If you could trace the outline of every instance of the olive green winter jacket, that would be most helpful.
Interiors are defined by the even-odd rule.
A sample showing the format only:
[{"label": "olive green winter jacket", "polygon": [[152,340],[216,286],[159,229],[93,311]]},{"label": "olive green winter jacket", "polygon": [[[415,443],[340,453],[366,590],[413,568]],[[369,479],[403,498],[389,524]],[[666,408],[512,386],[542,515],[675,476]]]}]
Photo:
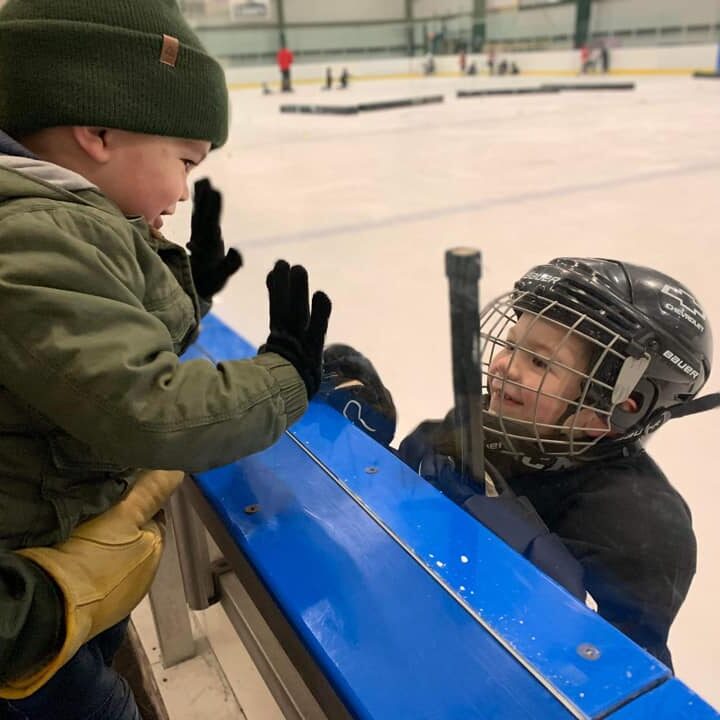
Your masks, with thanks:
[{"label": "olive green winter jacket", "polygon": [[271,352],[250,360],[214,364],[203,359],[180,363],[179,356],[197,335],[200,311],[185,250],[163,239],[140,218],[127,220],[118,208],[80,176],[27,156],[0,154],[0,681],[28,672],[56,650],[62,629],[62,603],[49,577],[11,550],[23,547],[54,544],[66,538],[76,525],[116,504],[134,478],[135,468],[199,471],[226,464],[267,447],[304,412],[307,402],[304,384],[292,365]]}]

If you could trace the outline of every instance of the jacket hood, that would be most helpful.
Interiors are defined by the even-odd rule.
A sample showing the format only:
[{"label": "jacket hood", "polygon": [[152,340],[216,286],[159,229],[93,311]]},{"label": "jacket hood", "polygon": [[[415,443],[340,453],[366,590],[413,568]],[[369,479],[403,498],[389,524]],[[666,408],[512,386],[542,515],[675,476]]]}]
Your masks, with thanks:
[{"label": "jacket hood", "polygon": [[74,193],[85,190],[97,190],[96,186],[79,174],[58,165],[37,158],[26,148],[5,133],[0,130],[0,200],[27,197],[48,197],[67,200],[67,193]]}]

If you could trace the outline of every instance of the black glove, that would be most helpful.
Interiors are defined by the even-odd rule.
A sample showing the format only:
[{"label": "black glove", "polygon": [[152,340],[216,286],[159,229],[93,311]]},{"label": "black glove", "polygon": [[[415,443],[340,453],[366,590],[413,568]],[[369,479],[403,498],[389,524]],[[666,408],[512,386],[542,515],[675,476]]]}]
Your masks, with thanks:
[{"label": "black glove", "polygon": [[314,292],[312,299],[312,313],[309,309],[308,275],[304,267],[297,265],[291,267],[283,260],[279,260],[267,276],[266,283],[269,293],[270,315],[270,333],[265,344],[259,349],[260,353],[273,352],[287,359],[297,370],[306,386],[308,399],[312,398],[318,390],[321,381],[323,345],[331,311],[331,301],[324,292]]},{"label": "black glove", "polygon": [[339,344],[334,344],[326,348],[323,357],[324,368],[318,398],[332,406],[379,443],[388,446],[395,434],[397,415],[391,394],[383,384],[373,365],[366,357],[350,346]]},{"label": "black glove", "polygon": [[462,506],[469,499],[477,495],[483,495],[483,486],[472,481],[467,475],[463,474],[452,457],[436,453],[429,449],[421,459],[416,471],[433,486],[458,505]]},{"label": "black glove", "polygon": [[198,295],[208,301],[225,286],[228,280],[243,264],[242,256],[236,249],[230,248],[226,253],[220,226],[222,195],[213,188],[208,179],[201,179],[194,184],[194,204],[191,228],[191,237],[186,246],[190,252],[190,260],[193,279]]}]

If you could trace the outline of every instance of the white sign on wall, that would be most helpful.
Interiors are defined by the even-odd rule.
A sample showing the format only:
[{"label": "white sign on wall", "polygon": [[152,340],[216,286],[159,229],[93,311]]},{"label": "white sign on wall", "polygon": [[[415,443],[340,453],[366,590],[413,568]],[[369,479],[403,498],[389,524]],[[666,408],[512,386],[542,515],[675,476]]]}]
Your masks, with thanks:
[{"label": "white sign on wall", "polygon": [[250,17],[267,17],[269,14],[269,4],[270,0],[233,0],[230,7],[231,13],[231,18],[234,20]]}]

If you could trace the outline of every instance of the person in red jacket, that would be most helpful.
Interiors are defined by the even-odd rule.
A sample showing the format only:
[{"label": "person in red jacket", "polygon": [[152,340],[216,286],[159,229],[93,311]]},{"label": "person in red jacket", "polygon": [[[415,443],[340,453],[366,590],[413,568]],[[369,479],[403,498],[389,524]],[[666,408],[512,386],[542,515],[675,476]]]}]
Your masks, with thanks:
[{"label": "person in red jacket", "polygon": [[590,50],[587,45],[583,45],[580,50],[581,70],[581,74],[586,74],[589,70],[591,66],[590,55]]},{"label": "person in red jacket", "polygon": [[278,51],[276,58],[277,63],[282,75],[282,92],[292,92],[290,71],[294,58],[292,51],[284,46]]}]

